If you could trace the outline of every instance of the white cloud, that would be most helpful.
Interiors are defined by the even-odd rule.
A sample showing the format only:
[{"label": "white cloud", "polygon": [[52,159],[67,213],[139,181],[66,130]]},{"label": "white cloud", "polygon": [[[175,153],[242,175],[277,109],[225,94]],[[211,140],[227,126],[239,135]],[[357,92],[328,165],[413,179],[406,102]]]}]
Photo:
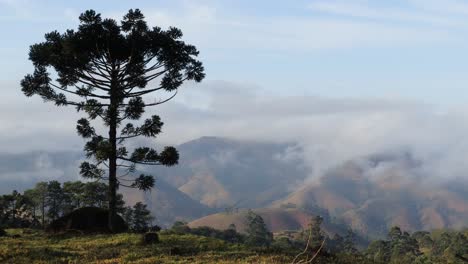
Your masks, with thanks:
[{"label": "white cloud", "polygon": [[[249,91],[248,97],[240,87],[237,95],[232,94],[228,97],[223,97],[221,87],[217,92],[206,89],[205,97],[211,97],[211,103],[205,109],[193,111],[196,102],[164,106],[158,110],[166,124],[160,139],[167,142],[180,143],[201,136],[212,135],[252,140],[294,141],[304,147],[304,154],[309,166],[314,169],[313,175],[318,176],[328,169],[350,159],[383,152],[405,150],[411,151],[415,157],[430,165],[425,167],[427,174],[442,178],[465,177],[464,171],[468,169],[463,160],[468,153],[468,141],[465,136],[468,132],[468,109],[440,112],[438,108],[425,104],[397,99],[361,99],[345,98],[337,99],[314,97],[286,97],[270,96]],[[203,92],[203,85],[197,89]]]},{"label": "white cloud", "polygon": [[[328,18],[318,17],[313,15],[292,17],[287,14],[267,17],[255,17],[233,14],[219,7],[207,5],[197,5],[192,2],[187,2],[178,9],[145,9],[144,13],[150,25],[156,25],[166,28],[170,26],[175,26],[182,29],[188,42],[195,44],[201,51],[208,50],[213,57],[216,52],[225,53],[233,53],[233,51],[244,50],[251,52],[269,52],[273,51],[292,52],[307,52],[319,49],[336,49],[358,47],[386,46],[390,47],[402,45],[436,44],[456,41],[458,36],[449,34],[443,30],[426,27],[421,27],[410,25],[382,24],[365,21],[356,21],[339,18]],[[358,8],[354,5],[333,6],[327,2],[317,2],[318,7],[325,8],[329,11],[337,12],[356,13],[360,16],[379,17],[379,11],[368,8]],[[122,17],[124,11],[115,11],[107,13],[118,20]],[[391,16],[405,17],[406,15],[398,13],[386,15]],[[407,15],[409,19],[419,19],[411,15]],[[452,23],[441,18],[439,22]],[[431,22],[437,18],[430,17]]]},{"label": "white cloud", "polygon": [[464,16],[468,15],[468,4],[466,1],[454,0],[409,0],[409,2],[420,9],[430,11],[435,13],[447,15],[452,16]]},{"label": "white cloud", "polygon": [[[422,161],[426,165],[418,172],[430,178],[446,179],[456,177],[465,177],[468,165],[465,161],[468,151],[468,109],[464,108],[443,110],[423,103],[395,98],[371,98],[367,99],[347,98],[327,98],[311,96],[281,96],[268,94],[256,86],[218,81],[208,81],[182,91],[181,96],[174,101],[148,111],[146,115],[159,114],[165,123],[162,134],[154,141],[145,143],[158,144],[177,144],[203,136],[216,136],[247,140],[283,142],[297,142],[301,148],[308,167],[312,168],[311,177],[317,177],[323,174],[326,170],[349,160],[372,154],[393,151],[410,151],[415,159]],[[37,149],[47,150],[54,149],[81,149],[83,142],[75,132],[75,123],[77,116],[72,108],[60,108],[36,102],[29,104],[12,104],[6,108],[0,107],[0,118],[4,121],[0,128],[2,152]],[[45,158],[36,163],[42,170],[51,167]],[[297,151],[291,150],[291,155],[298,155]],[[228,155],[220,158],[230,159]]]},{"label": "white cloud", "polygon": [[405,8],[385,7],[371,5],[371,2],[367,1],[349,1],[335,0],[327,1],[320,0],[316,1],[312,1],[308,6],[312,11],[349,17],[369,19],[380,22],[408,22],[412,23],[417,22],[427,24],[434,26],[461,26],[466,25],[466,21],[461,20],[453,17],[434,13],[433,10],[425,10],[425,5],[427,1],[412,1],[415,8],[409,8],[407,5]]}]

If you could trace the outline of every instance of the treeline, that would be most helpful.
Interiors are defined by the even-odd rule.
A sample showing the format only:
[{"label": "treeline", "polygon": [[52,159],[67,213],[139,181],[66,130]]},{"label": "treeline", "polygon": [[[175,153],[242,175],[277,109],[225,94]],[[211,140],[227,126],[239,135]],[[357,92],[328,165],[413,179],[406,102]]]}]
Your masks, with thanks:
[{"label": "treeline", "polygon": [[331,237],[327,236],[321,228],[323,220],[320,216],[312,218],[307,229],[297,232],[273,236],[268,230],[262,217],[250,211],[245,220],[245,233],[237,232],[236,227],[232,223],[227,230],[218,230],[208,227],[191,228],[182,222],[176,222],[173,227],[163,232],[174,234],[190,234],[215,238],[244,246],[250,249],[287,254],[292,254],[297,257],[295,263],[304,263],[306,259],[310,260],[316,255],[313,263],[401,263],[409,264],[450,263],[468,263],[468,229],[462,231],[442,230],[429,232],[421,231],[411,233],[403,231],[398,227],[394,227],[389,231],[386,239],[372,241],[364,248],[357,246],[357,235],[350,229],[344,235],[336,234]]},{"label": "treeline", "polygon": [[[101,182],[85,182],[77,181],[60,183],[59,181],[38,182],[34,188],[26,190],[22,193],[14,191],[10,194],[0,196],[0,228],[15,228],[19,227],[40,228],[47,226],[50,222],[79,208],[88,207],[108,208],[109,197],[108,192],[108,185]],[[122,194],[117,194],[117,202],[116,207],[117,211],[123,218],[128,225],[130,231],[139,232],[144,232],[150,229],[153,218],[146,205],[140,202],[137,203],[133,206],[126,206]]]},{"label": "treeline", "polygon": [[[89,206],[103,208],[108,208],[108,188],[107,184],[99,182],[82,182],[78,181],[61,183],[57,181],[38,182],[34,188],[26,190],[22,193],[14,191],[10,194],[0,196],[0,227],[43,227],[52,221],[76,209]],[[125,206],[122,195],[118,195],[117,200],[117,208],[119,213],[123,214],[128,210]]]}]

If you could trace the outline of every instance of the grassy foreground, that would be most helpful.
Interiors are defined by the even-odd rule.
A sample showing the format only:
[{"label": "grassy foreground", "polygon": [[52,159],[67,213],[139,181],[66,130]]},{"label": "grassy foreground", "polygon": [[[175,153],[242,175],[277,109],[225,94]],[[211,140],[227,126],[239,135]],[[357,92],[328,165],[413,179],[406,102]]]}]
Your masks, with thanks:
[{"label": "grassy foreground", "polygon": [[0,263],[132,263],[287,263],[291,261],[291,256],[266,254],[261,254],[250,251],[240,245],[230,244],[217,239],[190,235],[160,235],[160,243],[152,245],[144,245],[141,240],[142,236],[137,234],[96,235],[60,236],[50,236],[40,231],[25,229],[7,229],[8,237],[0,237]]}]

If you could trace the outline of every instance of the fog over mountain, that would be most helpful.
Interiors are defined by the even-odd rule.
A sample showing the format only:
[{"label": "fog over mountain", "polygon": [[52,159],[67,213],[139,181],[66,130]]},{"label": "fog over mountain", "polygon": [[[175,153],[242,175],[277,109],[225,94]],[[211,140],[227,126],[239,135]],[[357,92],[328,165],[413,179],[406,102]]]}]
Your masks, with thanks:
[{"label": "fog over mountain", "polygon": [[[163,134],[158,142],[165,142],[179,144],[205,135],[215,135],[231,138],[279,142],[298,142],[304,150],[303,154],[307,164],[312,168],[310,176],[320,176],[325,169],[352,158],[389,150],[402,149],[411,150],[417,158],[426,161],[428,176],[435,179],[464,176],[468,165],[464,160],[464,154],[468,152],[468,110],[461,108],[438,108],[422,103],[394,98],[367,99],[347,98],[324,98],[309,96],[270,96],[266,91],[251,85],[213,81],[193,87],[185,87],[175,103],[163,105],[153,111],[161,115],[164,122]],[[0,118],[3,122],[0,141],[3,153],[20,152],[35,150],[73,149],[80,152],[84,141],[75,134],[75,123],[78,116],[72,108],[57,108],[29,98],[15,97],[13,101],[8,101],[0,106]],[[16,107],[15,101],[33,101]],[[11,111],[16,109],[21,107],[21,111]]]},{"label": "fog over mountain", "polygon": [[[276,232],[280,228],[293,229],[300,225],[306,226],[309,215],[319,214],[325,217],[326,224],[341,229],[347,224],[363,236],[382,237],[391,226],[398,225],[408,230],[443,228],[462,228],[468,219],[468,185],[466,178],[453,176],[436,180],[435,175],[426,173],[431,166],[415,156],[411,150],[396,150],[376,153],[351,159],[326,169],[320,177],[312,176],[314,169],[307,161],[304,148],[297,143],[278,143],[262,141],[240,140],[215,137],[203,137],[177,146],[181,154],[180,165],[171,168],[149,167],[140,169],[156,176],[156,187],[147,193],[120,188],[129,204],[144,200],[152,211],[160,225],[169,226],[176,220],[190,221],[200,218],[195,224],[204,223],[219,227],[219,219],[238,219],[246,209],[253,208],[265,213],[266,220]],[[75,167],[82,158],[79,152],[35,152],[26,154],[3,155],[2,174],[2,192],[10,192],[12,187],[20,189],[31,187],[35,182],[54,179],[61,181],[78,179]]]},{"label": "fog over mountain", "polygon": [[[267,91],[252,85],[219,81],[208,81],[203,84],[194,86],[190,84],[183,89],[176,101],[153,110],[146,114],[159,113],[165,123],[162,134],[157,143],[180,144],[199,137],[211,135],[244,140],[278,142],[296,142],[302,149],[301,155],[310,169],[309,178],[319,177],[327,169],[354,158],[389,151],[400,150],[409,151],[419,160],[423,161],[424,167],[419,170],[432,180],[440,180],[456,177],[465,177],[468,165],[464,160],[468,149],[468,108],[437,107],[419,102],[408,101],[393,97],[370,99],[346,98],[325,98],[310,96],[291,96],[269,95]],[[29,152],[33,150],[81,150],[84,141],[75,134],[75,123],[78,116],[72,108],[58,108],[43,103],[39,100],[27,99],[30,103],[20,104],[10,101],[0,106],[0,118],[6,126],[2,126],[0,142],[3,153],[20,152]],[[17,105],[21,105],[21,111],[16,111]],[[13,101],[27,100],[16,97]]]},{"label": "fog over mountain", "polygon": [[[315,188],[326,189],[331,186],[316,184],[333,181],[332,173],[350,162],[359,167],[359,184],[370,184],[369,191],[378,192],[390,186],[391,179],[412,197],[405,200],[386,199],[398,194],[391,191],[382,202],[376,201],[374,196],[349,204],[345,197],[336,205],[314,198],[324,208],[346,219],[357,228],[379,232],[379,225],[369,227],[363,215],[370,215],[370,208],[400,204],[410,200],[422,208],[421,214],[442,216],[438,223],[429,223],[421,216],[406,218],[400,222],[411,221],[410,228],[428,228],[434,226],[458,226],[461,221],[466,221],[465,208],[468,174],[466,158],[468,151],[468,109],[433,105],[391,97],[370,99],[271,95],[265,90],[253,85],[220,81],[208,81],[201,85],[184,87],[177,100],[145,114],[158,113],[165,123],[162,134],[155,142],[135,141],[135,145],[178,145],[181,152],[180,166],[162,169],[141,167],[140,170],[151,172],[171,187],[149,196],[131,196],[130,200],[146,200],[166,225],[176,219],[192,220],[201,214],[179,215],[169,211],[184,210],[177,201],[184,201],[205,214],[222,210],[233,205],[243,208],[259,208],[277,205],[306,186],[320,186]],[[55,179],[62,180],[79,179],[77,168],[82,156],[83,140],[76,135],[75,124],[78,116],[73,109],[58,108],[33,100],[28,104],[21,104],[21,111],[12,111],[18,98],[1,105],[0,117],[7,125],[1,127],[2,163],[0,174],[1,192],[30,187],[37,181]],[[418,201],[430,198],[419,193],[433,190],[449,191],[436,205],[424,205]],[[437,209],[452,203],[460,204],[456,215]],[[327,195],[336,194],[347,180],[341,177]],[[349,176],[354,174],[352,169],[341,174]],[[393,221],[373,222],[386,225]],[[415,194],[411,189],[415,187],[421,188]],[[217,138],[207,137],[191,141],[204,136],[221,136]],[[441,219],[450,214],[453,220]],[[345,206],[337,211],[333,206]],[[166,201],[158,204],[158,199]]]}]

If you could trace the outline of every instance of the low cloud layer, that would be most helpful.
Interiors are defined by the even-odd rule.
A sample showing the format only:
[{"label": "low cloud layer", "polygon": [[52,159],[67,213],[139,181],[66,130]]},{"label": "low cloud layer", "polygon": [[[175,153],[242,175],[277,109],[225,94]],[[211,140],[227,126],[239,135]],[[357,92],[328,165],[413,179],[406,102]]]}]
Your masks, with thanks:
[{"label": "low cloud layer", "polygon": [[[204,135],[213,135],[244,139],[280,141],[295,141],[304,147],[305,160],[313,170],[311,177],[321,176],[325,170],[353,158],[390,151],[410,151],[416,159],[426,164],[421,173],[425,173],[436,178],[464,177],[468,167],[465,162],[468,151],[468,141],[466,137],[468,130],[468,109],[459,108],[449,109],[441,109],[427,104],[395,98],[362,99],[356,98],[325,98],[309,96],[296,96],[292,97],[270,96],[266,91],[246,85],[218,82],[210,82],[192,93],[198,93],[199,100],[165,106],[167,110],[162,109],[163,119],[168,121],[163,138],[167,140],[174,139],[180,142]],[[184,122],[176,122],[180,118]],[[190,97],[190,92],[185,96]]]},{"label": "low cloud layer", "polygon": [[[368,155],[390,151],[408,151],[425,165],[419,173],[426,174],[433,179],[444,179],[458,177],[465,177],[468,166],[466,159],[468,151],[468,109],[461,108],[443,109],[423,103],[393,98],[362,99],[356,98],[326,98],[310,96],[288,96],[270,95],[267,91],[253,85],[218,81],[208,81],[200,85],[189,84],[181,90],[180,95],[176,100],[147,112],[160,114],[165,124],[162,135],[153,143],[179,144],[201,136],[218,136],[238,139],[283,142],[296,142],[303,147],[303,154],[307,164],[311,169],[311,178],[322,175],[324,171],[347,160]],[[57,108],[33,99],[26,103],[8,103],[1,106],[0,117],[5,125],[0,128],[2,152],[25,152],[33,150],[80,150],[84,142],[75,133],[75,123],[79,115],[71,108]]]}]

